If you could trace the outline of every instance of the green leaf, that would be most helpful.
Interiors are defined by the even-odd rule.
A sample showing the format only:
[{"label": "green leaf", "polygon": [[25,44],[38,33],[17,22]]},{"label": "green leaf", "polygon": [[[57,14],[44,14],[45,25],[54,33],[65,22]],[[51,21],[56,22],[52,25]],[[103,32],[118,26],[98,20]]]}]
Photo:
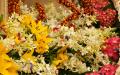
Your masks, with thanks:
[{"label": "green leaf", "polygon": [[0,15],[0,23],[3,19],[3,15]]}]

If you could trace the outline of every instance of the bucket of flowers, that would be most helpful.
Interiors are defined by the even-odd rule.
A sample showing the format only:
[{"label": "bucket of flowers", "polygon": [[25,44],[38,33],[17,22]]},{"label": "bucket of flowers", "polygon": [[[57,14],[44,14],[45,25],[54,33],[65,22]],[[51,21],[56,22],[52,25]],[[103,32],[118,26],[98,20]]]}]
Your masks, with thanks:
[{"label": "bucket of flowers", "polygon": [[112,0],[47,0],[47,2],[46,3],[37,1],[38,2],[34,2],[34,5],[29,6],[20,0],[8,0],[8,14],[9,16],[7,21],[3,22],[4,18],[0,17],[0,65],[1,63],[0,70],[0,75],[120,75],[120,57],[119,59],[120,53],[120,14],[119,16],[120,10],[120,5],[119,1],[115,0],[111,1]]}]

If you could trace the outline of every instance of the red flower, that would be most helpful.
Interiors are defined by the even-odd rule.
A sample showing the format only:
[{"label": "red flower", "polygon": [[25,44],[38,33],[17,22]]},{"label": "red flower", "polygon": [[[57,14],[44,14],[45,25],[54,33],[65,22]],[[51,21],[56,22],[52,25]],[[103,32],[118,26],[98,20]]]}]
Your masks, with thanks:
[{"label": "red flower", "polygon": [[118,66],[114,65],[109,64],[104,66],[100,69],[100,72],[99,70],[100,75],[115,75],[115,74],[117,67]]},{"label": "red flower", "polygon": [[107,0],[91,0],[91,4],[94,8],[99,9],[103,8],[110,4],[111,3]]},{"label": "red flower", "polygon": [[120,44],[120,38],[118,37],[114,37],[107,39],[105,43],[107,45],[118,47]]},{"label": "red flower", "polygon": [[113,24],[116,17],[116,11],[112,9],[108,9],[104,11],[99,9],[100,10],[97,9],[92,10],[95,12],[93,13],[97,15],[97,19],[99,20],[101,26],[104,27],[108,27]]},{"label": "red flower", "polygon": [[97,73],[97,71],[90,73],[84,74],[87,75],[115,75],[116,70],[118,66],[109,64],[108,65],[104,65]]},{"label": "red flower", "polygon": [[110,4],[109,0],[82,0],[84,11],[85,14],[92,14],[96,15],[97,19],[100,23],[100,26],[103,27],[108,27],[114,24],[114,22],[116,18],[116,14],[117,14],[116,10],[108,8],[108,9],[104,11],[103,9],[105,9],[103,8]]},{"label": "red flower", "polygon": [[106,54],[115,61],[118,60],[119,56],[119,50],[118,50],[120,47],[119,48],[120,44],[120,38],[118,37],[111,37],[113,38],[108,38],[105,42],[105,46],[102,50],[104,54]]},{"label": "red flower", "polygon": [[101,75],[99,73],[95,71],[95,72],[84,74],[87,75]]},{"label": "red flower", "polygon": [[104,54],[107,54],[108,56],[109,57],[113,60],[115,61],[118,60],[119,56],[119,54],[117,50],[115,50],[117,49],[111,46],[106,46],[108,47],[103,48],[103,50],[102,50]]},{"label": "red flower", "polygon": [[[100,9],[105,7],[106,6],[110,4],[109,0],[82,0],[83,6],[83,7],[87,7],[91,6],[96,9]],[[90,8],[90,10],[91,10],[91,9]]]}]

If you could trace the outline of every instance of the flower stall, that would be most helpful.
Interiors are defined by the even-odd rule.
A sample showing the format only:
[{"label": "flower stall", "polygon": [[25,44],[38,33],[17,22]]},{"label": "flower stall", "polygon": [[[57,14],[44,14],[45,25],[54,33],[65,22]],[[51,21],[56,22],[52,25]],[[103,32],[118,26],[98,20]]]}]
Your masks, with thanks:
[{"label": "flower stall", "polygon": [[0,56],[0,75],[120,75],[120,0],[0,0]]}]

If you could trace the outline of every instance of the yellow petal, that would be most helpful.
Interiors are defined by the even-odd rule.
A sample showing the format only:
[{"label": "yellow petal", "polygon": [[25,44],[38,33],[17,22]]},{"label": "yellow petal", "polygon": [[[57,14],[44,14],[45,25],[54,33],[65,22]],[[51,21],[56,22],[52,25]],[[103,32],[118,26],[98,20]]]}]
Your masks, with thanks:
[{"label": "yellow petal", "polygon": [[62,62],[61,60],[57,60],[57,59],[53,61],[52,64],[52,65],[57,66]]}]

